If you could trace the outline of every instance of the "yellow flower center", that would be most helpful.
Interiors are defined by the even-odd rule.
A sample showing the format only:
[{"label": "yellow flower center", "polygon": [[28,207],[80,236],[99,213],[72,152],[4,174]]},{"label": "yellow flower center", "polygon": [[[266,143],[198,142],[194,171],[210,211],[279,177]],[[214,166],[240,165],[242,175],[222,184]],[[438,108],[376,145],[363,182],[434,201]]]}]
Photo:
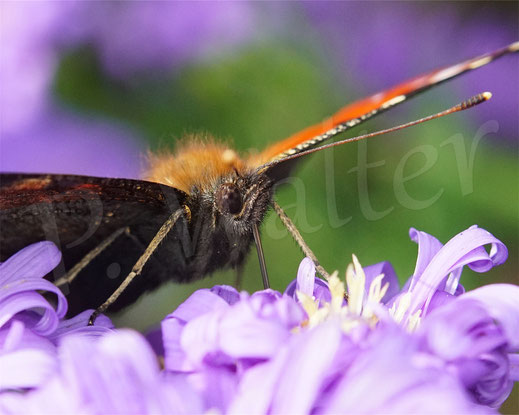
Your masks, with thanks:
[{"label": "yellow flower center", "polygon": [[[313,297],[298,291],[296,294],[309,319],[304,322],[303,326],[311,328],[329,319],[340,319],[343,330],[347,333],[362,323],[372,328],[378,323],[380,312],[386,308],[381,302],[389,287],[389,283],[382,285],[384,274],[377,275],[373,280],[366,291],[366,276],[356,256],[352,255],[353,263],[348,265],[345,278],[347,290],[344,283],[338,277],[338,273],[334,272],[327,281],[331,295],[331,301],[323,303],[319,308],[319,302]],[[388,311],[390,316],[398,323],[405,326],[407,330],[412,331],[418,327],[420,320],[420,311],[409,316],[407,312],[411,302],[411,293],[404,293]],[[348,302],[344,304],[345,295],[346,291]]]}]

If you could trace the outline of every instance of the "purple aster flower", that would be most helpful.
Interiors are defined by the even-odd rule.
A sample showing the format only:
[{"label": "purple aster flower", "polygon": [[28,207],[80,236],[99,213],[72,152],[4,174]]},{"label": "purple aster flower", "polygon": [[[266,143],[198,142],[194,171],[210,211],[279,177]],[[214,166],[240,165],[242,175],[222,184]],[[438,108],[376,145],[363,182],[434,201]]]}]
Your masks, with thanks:
[{"label": "purple aster flower", "polygon": [[0,97],[0,111],[2,115],[0,121],[0,133],[19,131],[48,105],[52,80],[57,67],[57,56],[52,44],[51,30],[57,23],[61,15],[62,3],[58,2],[39,2],[34,4],[19,2],[2,2],[0,6],[2,15],[2,25],[0,25],[0,43],[2,52],[0,62],[0,83],[2,90]]},{"label": "purple aster flower", "polygon": [[240,3],[219,4],[183,2],[146,2],[124,3],[55,2],[45,1],[37,4],[10,2],[1,3],[3,22],[0,34],[2,54],[0,76],[2,91],[0,101],[1,171],[63,173],[135,178],[142,173],[141,144],[136,134],[107,121],[79,117],[57,107],[51,88],[61,55],[66,51],[88,44],[99,54],[101,63],[110,75],[124,79],[136,73],[166,71],[188,60],[203,58],[248,39],[254,28],[254,6]]},{"label": "purple aster flower", "polygon": [[[65,337],[73,333],[79,336],[95,337],[111,331],[112,324],[105,316],[101,316],[94,326],[87,326],[92,310],[88,310],[68,320],[63,319],[67,310],[66,298],[57,287],[43,277],[54,269],[61,259],[61,253],[52,242],[44,241],[30,245],[0,264],[0,371],[2,375],[0,383],[0,392],[11,389],[30,389],[41,385],[58,369],[56,345]],[[56,306],[51,305],[40,292],[52,293],[57,297]]]},{"label": "purple aster flower", "polygon": [[[326,320],[339,316],[343,319],[343,328],[349,331],[351,338],[358,342],[366,342],[372,335],[372,331],[366,331],[364,323],[371,325],[375,323],[392,324],[393,320],[412,331],[419,329],[415,337],[420,343],[420,352],[428,354],[429,365],[442,368],[447,372],[454,373],[472,398],[480,404],[497,408],[508,396],[518,375],[513,367],[517,359],[519,324],[519,287],[505,284],[487,286],[464,294],[458,283],[463,266],[467,265],[475,271],[484,272],[504,262],[507,257],[506,246],[486,231],[474,226],[452,238],[445,246],[432,236],[414,229],[410,230],[411,239],[420,245],[415,271],[400,293],[392,298],[387,295],[391,285],[397,281],[394,276],[381,275],[367,279],[367,274],[354,257],[355,267],[348,270],[346,278],[349,298],[346,307],[343,301],[344,289],[334,274],[329,282],[332,297],[331,306],[317,310],[312,299],[301,294],[302,303],[309,316],[310,325],[315,326]],[[371,267],[385,270],[391,274],[393,270],[385,264]],[[484,249],[484,245],[492,245],[489,253]],[[339,300],[333,308],[334,297]],[[386,278],[385,286],[380,282]]]},{"label": "purple aster flower", "polygon": [[[472,226],[443,245],[431,235],[411,229],[410,237],[420,245],[415,273],[400,293],[392,267],[386,262],[363,269],[355,256],[346,273],[346,288],[334,272],[327,282],[315,278],[315,269],[308,259],[302,262],[295,282],[286,290],[290,295],[267,290],[250,295],[227,286],[198,290],[163,321],[161,338],[164,344],[164,372],[159,369],[157,357],[143,336],[125,330],[110,332],[110,321],[99,318],[100,326],[87,327],[88,311],[68,320],[34,294],[32,287],[59,293],[40,278],[52,269],[60,259],[59,251],[49,241],[32,245],[0,265],[3,294],[0,304],[4,324],[0,327],[0,369],[4,375],[0,382],[0,407],[3,413],[47,412],[52,413],[189,413],[216,410],[222,413],[418,413],[489,413],[509,396],[514,381],[519,378],[517,351],[519,347],[519,286],[491,285],[466,293],[458,289],[461,269],[465,264],[482,273],[503,262],[507,255],[505,246],[489,233]],[[431,306],[433,297],[440,292],[450,297]],[[24,304],[11,310],[10,304]],[[492,245],[489,253],[481,247]],[[41,321],[53,321],[45,327]]]},{"label": "purple aster flower", "polygon": [[[419,412],[440,413],[492,412],[490,408],[499,406],[510,393],[512,383],[517,377],[516,360],[519,307],[516,303],[519,287],[490,286],[464,294],[457,287],[463,265],[482,272],[503,262],[507,255],[504,245],[486,231],[473,226],[455,237],[444,246],[432,236],[412,229],[410,235],[420,246],[415,272],[400,293],[394,269],[386,262],[362,269],[356,258],[346,273],[348,302],[344,301],[346,288],[334,273],[328,282],[315,278],[315,269],[309,259],[301,263],[296,280],[288,286],[285,296],[270,290],[249,295],[224,286],[196,292],[162,323],[165,351],[165,368],[172,373],[182,373],[204,399],[206,407],[229,413],[344,413],[348,412],[383,413]],[[431,307],[431,299],[440,292],[450,296],[450,300]],[[503,289],[507,291],[500,306],[488,307]],[[489,254],[482,247],[488,244],[493,245]]]},{"label": "purple aster flower", "polygon": [[60,31],[56,33],[61,44],[76,47],[82,44],[89,44],[98,54],[102,65],[107,73],[114,77],[123,79],[138,73],[143,74],[150,71],[154,73],[167,71],[187,61],[195,59],[203,59],[248,40],[256,29],[256,20],[255,5],[233,2],[228,3],[194,2],[139,2],[94,4],[85,2],[73,7],[68,7],[61,22]]},{"label": "purple aster flower", "polygon": [[72,174],[132,178],[138,178],[141,174],[144,161],[142,154],[143,147],[136,135],[128,129],[107,120],[93,119],[77,116],[65,110],[49,110],[41,113],[23,128],[17,131],[3,134],[1,140],[0,165],[3,172],[32,172]]},{"label": "purple aster flower", "polygon": [[109,175],[134,178],[141,172],[139,155],[141,147],[135,134],[108,122],[79,117],[57,107],[51,88],[59,60],[60,49],[56,44],[56,37],[60,32],[65,12],[72,7],[72,3],[62,2],[39,2],[35,4],[15,2],[3,2],[1,6],[3,19],[0,38],[2,54],[0,76],[2,91],[0,95],[0,165],[2,171],[23,172],[70,173],[100,175]]}]

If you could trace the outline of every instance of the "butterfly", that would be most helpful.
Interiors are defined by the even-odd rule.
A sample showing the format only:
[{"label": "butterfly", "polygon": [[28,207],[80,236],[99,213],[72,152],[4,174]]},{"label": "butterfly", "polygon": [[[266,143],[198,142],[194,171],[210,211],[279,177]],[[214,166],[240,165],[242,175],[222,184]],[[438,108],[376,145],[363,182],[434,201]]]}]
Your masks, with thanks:
[{"label": "butterfly", "polygon": [[[188,137],[174,152],[152,156],[149,170],[144,180],[137,180],[54,174],[28,174],[4,173],[0,175],[0,262],[27,245],[42,240],[55,241],[62,251],[63,261],[53,276],[55,283],[68,291],[69,312],[73,314],[88,308],[96,308],[93,317],[109,308],[114,312],[132,303],[143,293],[171,280],[179,282],[193,281],[220,269],[241,267],[253,242],[257,244],[264,285],[268,286],[266,267],[261,248],[259,228],[269,208],[273,208],[306,254],[314,260],[321,275],[327,275],[291,221],[274,199],[274,185],[290,175],[301,156],[335,145],[379,134],[385,131],[326,144],[325,142],[428,89],[471,70],[481,67],[504,55],[519,51],[519,41],[496,51],[421,75],[391,88],[345,106],[324,122],[311,126],[253,155],[243,157],[233,149],[210,138]],[[489,95],[483,94],[448,111],[455,112],[488,99]],[[424,121],[420,120],[403,126]]]}]

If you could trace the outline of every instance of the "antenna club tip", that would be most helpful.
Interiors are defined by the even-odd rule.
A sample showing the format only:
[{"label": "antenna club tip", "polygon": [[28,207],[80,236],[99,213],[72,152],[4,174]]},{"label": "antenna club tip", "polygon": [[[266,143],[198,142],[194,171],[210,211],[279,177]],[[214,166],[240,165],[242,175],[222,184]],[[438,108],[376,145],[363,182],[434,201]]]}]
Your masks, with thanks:
[{"label": "antenna club tip", "polygon": [[492,93],[487,91],[481,94],[484,100],[488,100],[492,98]]},{"label": "antenna club tip", "polygon": [[516,41],[509,45],[508,50],[511,52],[518,52],[519,50],[519,41]]}]

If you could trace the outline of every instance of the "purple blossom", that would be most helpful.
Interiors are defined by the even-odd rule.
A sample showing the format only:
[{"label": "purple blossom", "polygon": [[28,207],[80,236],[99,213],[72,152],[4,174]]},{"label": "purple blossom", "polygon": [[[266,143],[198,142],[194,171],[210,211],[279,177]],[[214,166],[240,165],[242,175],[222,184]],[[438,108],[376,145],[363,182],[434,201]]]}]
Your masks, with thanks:
[{"label": "purple blossom", "polygon": [[[509,395],[517,375],[510,368],[517,358],[519,325],[519,287],[505,284],[486,286],[468,293],[460,288],[459,281],[464,265],[478,272],[485,272],[505,261],[508,254],[505,245],[488,232],[474,226],[457,235],[444,246],[432,236],[412,228],[410,232],[411,239],[418,244],[418,256],[414,273],[400,293],[389,297],[388,292],[395,292],[397,280],[391,267],[384,263],[363,269],[366,283],[361,302],[365,308],[373,305],[367,291],[373,281],[376,268],[385,269],[384,279],[389,287],[382,298],[382,303],[392,307],[390,311],[391,317],[378,307],[374,308],[386,324],[393,319],[410,327],[416,327],[417,321],[422,320],[416,338],[421,345],[421,351],[429,354],[431,365],[442,367],[445,371],[454,373],[477,403],[497,408]],[[315,269],[310,267],[307,273],[297,278],[315,279]],[[492,245],[489,253],[484,249],[484,245]],[[366,339],[367,332],[363,332],[361,338]]]},{"label": "purple blossom", "polygon": [[[84,312],[68,320],[64,319],[67,309],[67,303],[65,297],[57,287],[43,277],[54,269],[61,259],[61,253],[52,242],[44,241],[30,245],[0,264],[0,370],[2,374],[0,382],[0,392],[12,389],[28,389],[40,386],[59,368],[57,346],[63,338],[73,333],[83,337],[99,336],[110,331],[112,324],[105,316],[100,316],[95,326],[87,326],[92,310]],[[53,293],[57,298],[56,307],[50,304],[41,292]]]},{"label": "purple blossom", "polygon": [[55,110],[49,109],[40,113],[20,130],[2,134],[1,142],[0,163],[3,172],[31,172],[72,174],[132,178],[137,178],[141,175],[145,161],[142,155],[143,147],[135,133],[112,121],[81,117],[64,110]]},{"label": "purple blossom", "polygon": [[189,2],[150,2],[120,3],[60,2],[45,1],[36,3],[2,2],[0,80],[2,87],[0,102],[1,171],[81,174],[133,178],[139,177],[142,172],[142,140],[128,128],[106,120],[76,115],[62,108],[52,93],[52,83],[62,55],[67,51],[89,44],[99,56],[102,65],[110,76],[125,79],[136,74],[166,72],[189,60],[205,58],[225,49],[240,44],[249,38],[254,28],[254,6],[243,3],[216,4]]},{"label": "purple blossom", "polygon": [[[487,286],[465,293],[457,288],[464,264],[482,273],[503,262],[507,255],[505,246],[489,233],[474,226],[456,236],[444,245],[431,235],[411,229],[410,236],[420,246],[415,272],[400,291],[392,266],[386,262],[362,268],[355,256],[346,273],[348,301],[345,301],[345,287],[335,273],[326,281],[315,278],[315,268],[309,259],[302,261],[295,281],[290,284],[285,295],[267,289],[250,295],[225,285],[196,291],[162,322],[162,333],[154,339],[163,343],[164,369],[159,368],[156,354],[143,336],[128,330],[109,330],[109,321],[100,319],[101,326],[87,327],[88,311],[67,321],[55,316],[53,325],[42,335],[35,332],[44,313],[55,310],[39,303],[24,302],[28,308],[14,312],[0,301],[5,323],[0,329],[0,370],[10,376],[3,376],[0,383],[0,407],[3,413],[45,412],[50,413],[186,413],[214,411],[232,414],[325,413],[492,413],[509,395],[514,381],[519,378],[517,351],[519,347],[519,287],[504,284]],[[59,252],[47,241],[28,247],[1,265],[3,286],[12,295],[24,296],[32,292],[26,281],[37,281],[59,261]],[[432,306],[433,298],[442,292],[449,298]],[[482,248],[491,244],[490,253]],[[22,287],[13,293],[12,287]]]},{"label": "purple blossom", "polygon": [[255,6],[250,4],[234,2],[224,3],[198,2],[142,2],[93,4],[85,1],[69,8],[65,12],[57,35],[61,44],[72,46],[87,44],[95,49],[106,72],[114,77],[124,79],[136,74],[146,74],[168,71],[187,61],[211,57],[227,48],[238,45],[249,39],[255,30],[256,17]]}]

